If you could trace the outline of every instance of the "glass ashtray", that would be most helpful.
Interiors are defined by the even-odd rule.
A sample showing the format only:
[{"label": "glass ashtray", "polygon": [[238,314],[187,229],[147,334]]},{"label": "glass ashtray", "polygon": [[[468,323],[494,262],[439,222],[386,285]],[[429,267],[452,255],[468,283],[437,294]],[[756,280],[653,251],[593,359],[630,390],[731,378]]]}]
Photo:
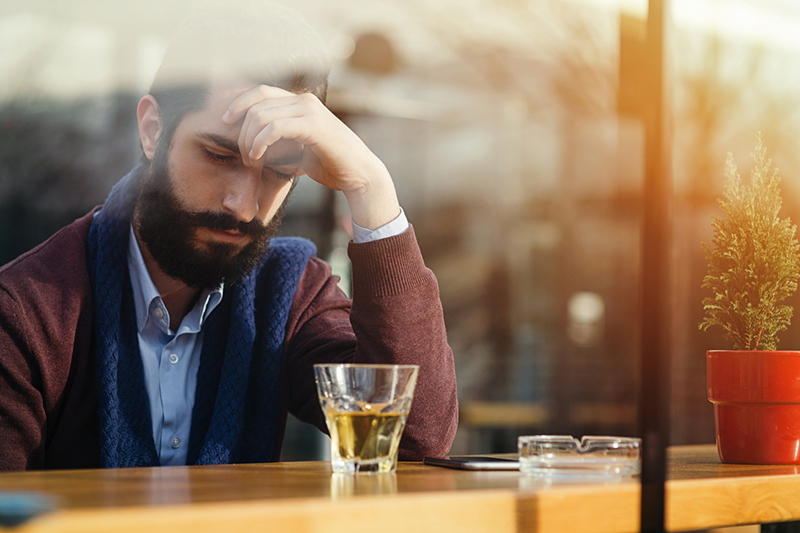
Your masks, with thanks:
[{"label": "glass ashtray", "polygon": [[585,436],[579,441],[571,436],[548,435],[520,436],[518,440],[520,470],[526,474],[535,476],[608,478],[632,476],[641,473],[641,439],[635,438],[604,436]]}]

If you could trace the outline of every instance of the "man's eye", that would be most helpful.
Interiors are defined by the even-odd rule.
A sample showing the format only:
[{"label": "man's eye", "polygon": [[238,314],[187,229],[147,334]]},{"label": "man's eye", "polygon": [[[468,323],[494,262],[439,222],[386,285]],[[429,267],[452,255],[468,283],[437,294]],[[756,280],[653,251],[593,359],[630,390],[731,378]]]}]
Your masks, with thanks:
[{"label": "man's eye", "polygon": [[205,157],[210,161],[214,163],[229,163],[235,160],[237,157],[230,155],[223,155],[212,152],[204,149],[202,151]]},{"label": "man's eye", "polygon": [[277,178],[284,181],[291,181],[295,177],[295,173],[283,173],[268,167],[264,167],[264,175],[266,176],[268,172]]}]

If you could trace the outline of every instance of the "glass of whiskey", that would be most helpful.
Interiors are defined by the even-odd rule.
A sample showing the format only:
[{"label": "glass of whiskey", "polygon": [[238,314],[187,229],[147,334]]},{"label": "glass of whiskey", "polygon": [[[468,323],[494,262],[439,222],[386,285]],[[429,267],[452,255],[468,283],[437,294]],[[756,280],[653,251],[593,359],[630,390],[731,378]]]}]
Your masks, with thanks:
[{"label": "glass of whiskey", "polygon": [[400,440],[411,405],[419,367],[414,365],[336,364],[315,364],[314,369],[319,399],[331,438],[331,465],[334,473],[354,474],[367,473],[390,473],[395,471]]}]

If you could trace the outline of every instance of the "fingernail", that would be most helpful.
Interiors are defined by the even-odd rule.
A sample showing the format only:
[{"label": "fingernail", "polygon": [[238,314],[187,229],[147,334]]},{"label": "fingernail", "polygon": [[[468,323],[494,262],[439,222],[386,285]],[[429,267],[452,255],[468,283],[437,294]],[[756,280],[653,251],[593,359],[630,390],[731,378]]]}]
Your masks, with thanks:
[{"label": "fingernail", "polygon": [[223,122],[227,122],[230,118],[230,111],[226,111],[222,118]]}]

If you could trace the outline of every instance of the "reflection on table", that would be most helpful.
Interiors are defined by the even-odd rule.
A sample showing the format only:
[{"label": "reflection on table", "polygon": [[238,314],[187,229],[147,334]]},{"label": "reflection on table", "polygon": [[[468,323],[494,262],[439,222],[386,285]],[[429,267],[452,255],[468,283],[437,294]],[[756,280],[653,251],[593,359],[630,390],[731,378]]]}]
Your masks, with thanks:
[{"label": "reflection on table", "polygon": [[[332,475],[327,462],[269,464],[10,473],[0,474],[0,490],[34,491],[55,496],[58,511],[35,519],[14,532],[169,531],[322,531],[326,533],[368,531],[419,533],[427,531],[556,532],[630,532],[639,529],[639,483],[635,478],[613,482],[562,482],[533,478],[517,472],[467,472],[427,466],[417,463],[400,463],[396,474],[365,476]],[[714,446],[687,446],[671,449],[667,488],[667,527],[674,532],[741,524],[800,519],[800,467],[720,464]]]}]

